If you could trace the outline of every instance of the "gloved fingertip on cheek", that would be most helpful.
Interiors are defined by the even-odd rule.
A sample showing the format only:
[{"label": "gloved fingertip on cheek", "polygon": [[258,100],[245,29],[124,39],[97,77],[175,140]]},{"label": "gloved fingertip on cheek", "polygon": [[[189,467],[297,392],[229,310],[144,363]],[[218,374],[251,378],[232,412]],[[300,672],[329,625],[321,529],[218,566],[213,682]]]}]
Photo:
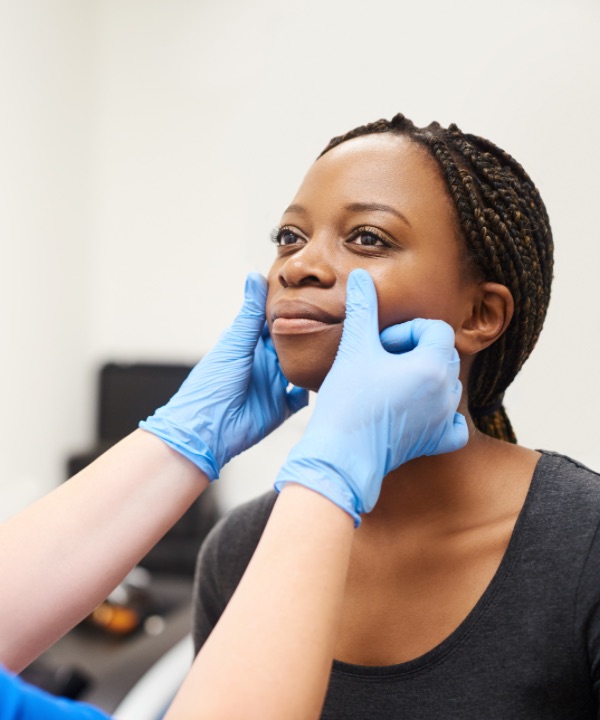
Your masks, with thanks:
[{"label": "gloved fingertip on cheek", "polygon": [[376,291],[372,278],[365,270],[359,269],[351,272],[348,278],[346,297],[346,311],[345,326],[355,334],[363,337],[366,330],[366,337],[374,343],[376,339],[380,343],[379,338],[378,315],[378,303]]},{"label": "gloved fingertip on cheek", "polygon": [[267,294],[267,284],[265,278],[258,273],[252,272],[247,275],[245,283],[244,294],[244,304],[257,310],[264,311]]},{"label": "gloved fingertip on cheek", "polygon": [[359,298],[369,300],[374,289],[373,280],[367,271],[359,268],[354,270],[349,274],[347,284],[347,301],[353,299],[358,300]]}]

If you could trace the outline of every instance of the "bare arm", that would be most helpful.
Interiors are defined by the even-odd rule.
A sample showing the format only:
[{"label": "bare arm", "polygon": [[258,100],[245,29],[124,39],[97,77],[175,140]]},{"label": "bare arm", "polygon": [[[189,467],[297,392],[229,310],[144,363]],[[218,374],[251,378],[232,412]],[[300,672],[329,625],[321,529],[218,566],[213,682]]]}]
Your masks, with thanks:
[{"label": "bare arm", "polygon": [[360,524],[360,514],[371,509],[377,500],[383,477],[392,469],[422,453],[448,452],[464,445],[469,437],[465,422],[455,412],[461,395],[453,331],[447,324],[417,320],[393,332],[402,352],[398,357],[386,352],[380,342],[375,288],[366,271],[353,271],[348,279],[346,313],[342,338],[333,367],[321,386],[315,410],[300,442],[292,449],[276,480],[276,487],[281,491],[257,549],[232,599],[197,658],[166,720],[309,719],[319,717],[327,688],[338,631],[355,523]]},{"label": "bare arm", "polygon": [[0,563],[4,579],[0,609],[0,663],[17,672],[94,609],[189,507],[230,458],[254,444],[307,403],[307,391],[288,387],[274,350],[264,335],[266,288],[265,278],[251,274],[247,279],[243,307],[212,350],[197,364],[176,394],[137,430],[75,477],[0,527]]},{"label": "bare arm", "polygon": [[0,564],[4,578],[0,608],[0,664],[18,672],[87,615],[106,597],[131,569],[181,516],[208,485],[208,479],[199,469],[150,433],[137,430],[74,477],[12,519],[0,526]]},{"label": "bare arm", "polygon": [[[355,523],[377,500],[382,479],[390,469],[418,455],[452,451],[468,441],[467,425],[455,413],[461,391],[453,331],[442,323],[419,321],[400,332],[399,351],[405,353],[393,361],[379,341],[376,293],[371,279],[363,270],[350,273],[342,342],[306,432],[279,473],[276,485],[282,491],[254,556],[230,604],[194,664],[167,716],[168,720],[259,718],[317,718],[324,699],[335,645]],[[0,661],[18,669],[93,608],[193,501],[224,462],[256,441],[306,402],[304,395],[288,390],[270,347],[261,342],[264,317],[264,286],[259,303],[254,295],[261,287],[252,284],[242,312],[213,352],[198,365],[174,399],[144,425],[167,443],[138,431],[78,476],[6,525],[0,535],[0,558],[13,581],[0,612]],[[279,403],[261,403],[266,388]],[[36,627],[28,631],[25,622],[35,616]]]},{"label": "bare arm", "polygon": [[355,524],[350,515],[321,495],[299,485],[291,484],[285,487],[277,501],[259,544],[244,576],[218,624],[203,647],[165,720],[189,720],[193,719],[230,720],[308,719],[319,717],[329,679]]}]

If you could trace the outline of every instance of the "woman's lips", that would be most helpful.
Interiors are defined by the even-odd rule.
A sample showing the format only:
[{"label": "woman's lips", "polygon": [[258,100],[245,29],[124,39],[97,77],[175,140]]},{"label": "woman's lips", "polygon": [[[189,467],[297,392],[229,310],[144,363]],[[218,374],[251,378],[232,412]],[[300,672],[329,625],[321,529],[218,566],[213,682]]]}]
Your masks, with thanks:
[{"label": "woman's lips", "polygon": [[301,317],[278,317],[272,322],[271,333],[280,335],[287,334],[301,334],[317,332],[333,328],[340,324],[339,322],[335,323],[325,322],[311,318]]},{"label": "woman's lips", "polygon": [[284,303],[279,303],[272,311],[272,318],[271,333],[280,335],[289,334],[303,334],[323,331],[341,325],[344,317],[339,317],[321,308],[302,301],[291,301]]}]

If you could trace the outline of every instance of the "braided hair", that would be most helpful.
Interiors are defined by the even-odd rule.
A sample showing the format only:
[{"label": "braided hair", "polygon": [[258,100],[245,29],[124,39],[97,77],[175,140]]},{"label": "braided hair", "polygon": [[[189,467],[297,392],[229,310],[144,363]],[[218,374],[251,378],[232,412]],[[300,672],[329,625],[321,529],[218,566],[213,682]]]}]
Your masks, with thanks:
[{"label": "braided hair", "polygon": [[420,129],[400,113],[389,120],[381,120],[359,127],[331,140],[319,157],[343,142],[363,135],[385,133],[404,135],[427,149],[438,165],[455,208],[457,221],[464,239],[469,262],[483,279],[503,284],[511,291],[515,305],[514,315],[505,333],[493,344],[478,354],[469,377],[469,409],[476,427],[487,435],[515,443],[516,437],[503,405],[504,393],[535,346],[543,324],[549,302],[553,267],[553,242],[547,211],[537,189],[520,164],[504,151],[485,139],[461,132],[454,123],[445,129],[437,121]]}]

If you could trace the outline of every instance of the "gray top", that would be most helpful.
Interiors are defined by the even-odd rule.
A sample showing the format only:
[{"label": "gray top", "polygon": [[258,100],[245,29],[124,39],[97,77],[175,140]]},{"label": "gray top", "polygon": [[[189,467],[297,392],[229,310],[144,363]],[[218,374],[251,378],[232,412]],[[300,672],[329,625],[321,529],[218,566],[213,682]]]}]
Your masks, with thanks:
[{"label": "gray top", "polygon": [[[360,666],[334,661],[322,719],[403,718],[410,720],[504,720],[518,718],[553,720],[599,719],[600,657],[600,476],[565,456],[544,452],[536,467],[529,491],[501,564],[481,598],[459,627],[437,647],[410,662],[384,667]],[[213,529],[203,545],[198,561],[195,594],[194,638],[199,650],[226,606],[251,557],[277,497],[273,491],[232,511]]]}]

